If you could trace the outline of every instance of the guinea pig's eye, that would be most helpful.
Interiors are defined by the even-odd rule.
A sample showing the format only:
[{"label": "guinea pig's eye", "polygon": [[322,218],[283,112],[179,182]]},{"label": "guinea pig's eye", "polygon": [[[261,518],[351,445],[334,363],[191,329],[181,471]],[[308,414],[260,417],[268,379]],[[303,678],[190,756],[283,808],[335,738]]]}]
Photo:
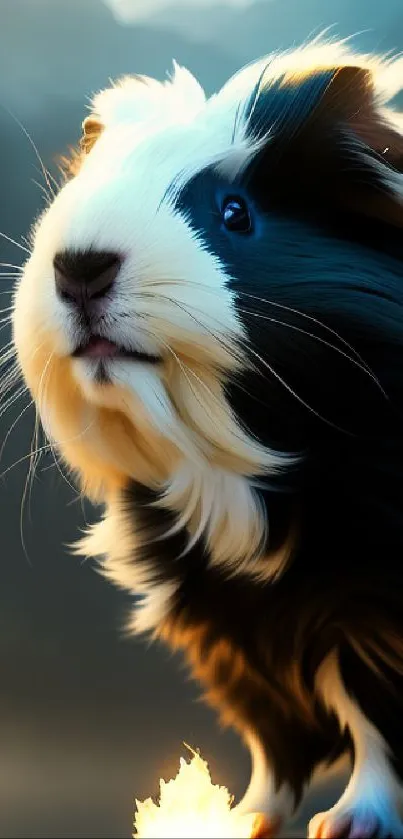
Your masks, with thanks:
[{"label": "guinea pig's eye", "polygon": [[228,231],[245,234],[250,232],[252,228],[252,224],[250,214],[246,203],[243,198],[235,196],[231,196],[224,199],[222,206],[222,216],[224,224]]}]

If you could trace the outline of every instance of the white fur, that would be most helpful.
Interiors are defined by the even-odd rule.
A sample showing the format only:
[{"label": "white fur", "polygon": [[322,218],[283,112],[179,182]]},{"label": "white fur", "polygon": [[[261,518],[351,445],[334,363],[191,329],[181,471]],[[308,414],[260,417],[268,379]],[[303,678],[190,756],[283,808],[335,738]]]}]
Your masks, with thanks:
[{"label": "white fur", "polygon": [[262,747],[255,735],[251,734],[245,738],[251,754],[252,764],[251,779],[247,790],[237,808],[240,812],[251,813],[258,813],[267,816],[268,820],[274,822],[278,819],[282,822],[289,818],[295,805],[295,800],[291,789],[285,784],[276,789],[273,774]]},{"label": "white fur", "polygon": [[[335,652],[323,662],[317,676],[316,689],[327,707],[336,713],[342,729],[348,728],[354,743],[354,765],[350,780],[343,794],[335,806],[325,813],[319,813],[311,820],[309,828],[309,837],[321,836],[325,839],[330,831],[342,826],[347,821],[351,821],[356,830],[361,828],[362,833],[357,832],[356,836],[369,836],[378,828],[381,836],[401,837],[403,833],[403,825],[400,819],[399,810],[402,804],[402,791],[400,783],[393,770],[388,747],[377,730],[365,716],[353,698],[347,693],[340,674],[337,656]],[[373,826],[369,833],[363,832],[368,824]],[[325,831],[319,832],[324,823]]]},{"label": "white fur", "polygon": [[143,76],[126,76],[119,80],[109,89],[102,91],[94,97],[91,108],[93,115],[108,127],[126,122],[135,123],[157,123],[160,128],[162,124],[178,123],[182,118],[185,123],[191,121],[205,105],[206,99],[204,91],[193,75],[185,68],[174,62],[174,71],[170,81],[162,83],[152,78]]},{"label": "white fur", "polygon": [[111,505],[102,521],[90,527],[80,542],[73,546],[74,553],[97,558],[100,562],[103,574],[119,587],[131,592],[141,598],[136,604],[129,627],[134,633],[154,632],[169,614],[176,587],[173,583],[153,583],[153,564],[136,561],[142,546],[141,537],[136,533],[132,522],[122,510],[119,501]]}]

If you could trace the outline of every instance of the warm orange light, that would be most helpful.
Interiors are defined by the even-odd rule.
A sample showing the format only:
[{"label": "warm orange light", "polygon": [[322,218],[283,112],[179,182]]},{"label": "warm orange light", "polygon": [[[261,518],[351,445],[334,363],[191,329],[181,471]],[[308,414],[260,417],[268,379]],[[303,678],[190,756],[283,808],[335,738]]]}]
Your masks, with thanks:
[{"label": "warm orange light", "polygon": [[247,839],[253,835],[256,816],[252,814],[240,814],[237,809],[232,807],[233,799],[226,788],[212,783],[207,762],[191,749],[193,755],[189,763],[184,759],[180,759],[180,769],[175,778],[167,782],[160,780],[160,799],[158,805],[150,798],[142,802],[136,801],[137,809],[134,825],[134,837],[141,839]]}]

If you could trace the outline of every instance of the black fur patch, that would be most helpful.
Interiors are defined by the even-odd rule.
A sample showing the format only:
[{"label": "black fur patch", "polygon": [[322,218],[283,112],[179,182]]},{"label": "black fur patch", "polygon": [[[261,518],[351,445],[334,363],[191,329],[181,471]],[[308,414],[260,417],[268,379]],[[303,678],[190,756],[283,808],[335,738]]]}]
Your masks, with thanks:
[{"label": "black fur patch", "polygon": [[[294,791],[297,804],[314,767],[322,760],[332,761],[350,745],[348,737],[341,738],[337,723],[312,697],[312,679],[317,664],[340,638],[340,629],[327,622],[322,597],[324,579],[312,580],[295,565],[277,584],[257,584],[242,576],[229,579],[222,569],[210,567],[208,551],[202,540],[185,554],[187,535],[184,530],[162,539],[175,522],[174,514],[155,508],[156,494],[142,486],[133,483],[125,494],[124,508],[142,542],[147,541],[137,561],[151,563],[154,569],[154,583],[176,581],[178,588],[169,621],[179,646],[184,646],[214,702],[224,711],[224,717],[242,732],[251,729],[259,736],[272,764],[277,785],[287,782]],[[316,637],[312,634],[316,621],[324,621],[322,633]],[[237,668],[239,652],[246,667]]]},{"label": "black fur patch", "polygon": [[[297,551],[285,572],[275,583],[257,584],[245,577],[230,578],[212,565],[202,541],[181,558],[186,533],[157,541],[175,520],[151,507],[153,493],[134,485],[126,495],[127,511],[149,540],[144,556],[153,559],[156,580],[176,580],[179,588],[170,621],[178,630],[178,643],[188,648],[196,672],[212,687],[212,700],[227,710],[235,726],[255,729],[273,762],[277,782],[289,781],[298,797],[315,764],[348,744],[339,740],[338,726],[313,697],[314,676],[327,653],[338,647],[346,686],[391,746],[399,773],[403,778],[403,740],[401,735],[403,636],[403,270],[401,232],[381,217],[382,203],[371,220],[363,211],[363,195],[370,204],[388,191],[371,162],[379,157],[375,148],[361,158],[344,127],[329,120],[314,123],[313,116],[327,90],[330,78],[320,74],[296,87],[264,86],[249,109],[249,128],[252,138],[272,130],[265,148],[241,177],[230,182],[211,167],[190,180],[177,199],[177,211],[185,216],[207,248],[224,265],[248,339],[242,349],[256,369],[227,381],[227,397],[240,421],[266,446],[305,454],[302,467],[286,475],[286,484],[260,489],[279,544],[297,515],[299,524]],[[239,236],[226,230],[220,213],[224,197],[238,194],[249,204],[252,234]],[[369,659],[388,677],[384,679],[364,661]],[[351,204],[352,193],[360,197],[357,206]],[[217,334],[221,321],[217,305]]]}]

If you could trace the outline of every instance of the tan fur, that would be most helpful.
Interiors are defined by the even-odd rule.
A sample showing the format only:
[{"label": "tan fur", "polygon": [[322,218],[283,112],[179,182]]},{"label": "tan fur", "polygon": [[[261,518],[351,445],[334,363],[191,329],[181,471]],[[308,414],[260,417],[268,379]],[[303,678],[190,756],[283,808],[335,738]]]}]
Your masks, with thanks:
[{"label": "tan fur", "polygon": [[82,123],[82,136],[80,144],[82,150],[88,155],[102,132],[104,128],[103,124],[97,119],[89,115]]},{"label": "tan fur", "polygon": [[67,154],[61,155],[58,159],[59,168],[62,174],[65,179],[76,177],[79,173],[85,158],[90,152],[103,131],[103,125],[99,120],[92,116],[85,118],[82,124],[82,133],[78,147],[70,147]]}]

